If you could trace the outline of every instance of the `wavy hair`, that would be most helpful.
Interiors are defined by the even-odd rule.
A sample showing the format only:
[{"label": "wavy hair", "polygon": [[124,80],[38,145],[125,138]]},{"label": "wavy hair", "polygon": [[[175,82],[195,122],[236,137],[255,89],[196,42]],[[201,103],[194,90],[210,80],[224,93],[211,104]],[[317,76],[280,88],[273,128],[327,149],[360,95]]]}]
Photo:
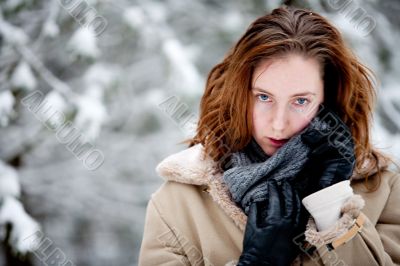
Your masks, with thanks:
[{"label": "wavy hair", "polygon": [[[389,156],[373,148],[370,141],[370,133],[373,110],[376,98],[374,79],[372,71],[362,64],[346,45],[339,31],[326,19],[320,15],[310,10],[286,6],[282,6],[265,15],[260,17],[253,22],[235,45],[228,52],[222,62],[213,67],[208,76],[205,91],[200,102],[200,115],[195,136],[182,142],[191,146],[200,143],[204,146],[206,154],[212,157],[214,161],[219,162],[219,169],[225,169],[229,161],[230,154],[241,149],[248,144],[252,136],[252,119],[250,94],[253,71],[261,61],[287,56],[292,53],[296,53],[308,58],[315,58],[320,64],[323,74],[325,100],[323,104],[334,110],[350,129],[355,143],[356,171],[364,176],[367,182],[369,176],[377,172],[380,181],[381,173],[387,166],[388,161],[392,161]],[[370,163],[365,165],[365,159]]]}]

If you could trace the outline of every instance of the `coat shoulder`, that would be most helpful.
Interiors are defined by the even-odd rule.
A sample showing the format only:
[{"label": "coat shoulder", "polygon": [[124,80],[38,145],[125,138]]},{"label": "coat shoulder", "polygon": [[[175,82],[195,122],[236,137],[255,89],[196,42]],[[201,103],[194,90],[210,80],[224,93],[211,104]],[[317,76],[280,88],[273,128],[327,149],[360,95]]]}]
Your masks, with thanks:
[{"label": "coat shoulder", "polygon": [[400,184],[400,172],[389,171],[389,170],[385,172],[386,176],[386,179],[387,177],[390,181],[390,183],[394,185],[395,183],[396,185]]},{"label": "coat shoulder", "polygon": [[199,194],[199,190],[206,188],[206,185],[200,185],[190,184],[174,181],[170,181],[166,180],[152,195],[152,200],[158,202],[172,202],[177,201],[181,203],[184,198],[197,196]]},{"label": "coat shoulder", "polygon": [[371,175],[367,178],[363,178],[359,177],[358,179],[352,179],[350,183],[354,186],[359,187],[363,185],[366,188],[370,188],[377,187],[381,188],[383,186],[392,187],[395,183],[399,183],[400,181],[400,172],[391,171],[386,169],[381,172],[379,177],[378,173],[375,173]]},{"label": "coat shoulder", "polygon": [[152,194],[151,199],[159,211],[162,216],[172,216],[178,212],[187,213],[192,209],[193,210],[194,205],[198,205],[204,202],[204,196],[202,191],[208,187],[204,185],[199,185],[189,184],[173,181],[166,181]]},{"label": "coat shoulder", "polygon": [[391,192],[394,189],[399,189],[400,187],[400,173],[398,172],[393,171],[389,170],[385,170],[382,172],[379,182],[380,180],[380,186],[384,185],[388,187]]}]

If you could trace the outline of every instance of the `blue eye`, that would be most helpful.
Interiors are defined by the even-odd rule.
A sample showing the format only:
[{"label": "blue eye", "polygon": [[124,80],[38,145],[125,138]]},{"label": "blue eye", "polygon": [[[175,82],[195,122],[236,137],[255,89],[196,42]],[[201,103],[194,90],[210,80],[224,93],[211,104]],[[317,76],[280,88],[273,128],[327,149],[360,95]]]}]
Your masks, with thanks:
[{"label": "blue eye", "polygon": [[305,105],[306,102],[308,102],[308,99],[306,98],[298,98],[297,101],[299,104],[300,105]]},{"label": "blue eye", "polygon": [[268,95],[264,94],[259,94],[258,97],[261,101],[267,101],[269,97]]}]

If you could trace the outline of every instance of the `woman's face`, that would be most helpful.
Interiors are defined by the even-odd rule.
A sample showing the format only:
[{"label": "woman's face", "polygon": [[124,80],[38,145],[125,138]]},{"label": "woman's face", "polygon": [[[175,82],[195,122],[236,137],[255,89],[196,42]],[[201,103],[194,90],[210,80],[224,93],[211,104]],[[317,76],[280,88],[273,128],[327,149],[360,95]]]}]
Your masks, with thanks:
[{"label": "woman's face", "polygon": [[324,90],[322,76],[319,63],[316,59],[306,58],[300,55],[291,54],[286,57],[272,60],[264,61],[255,69],[252,79],[252,90],[251,92],[253,113],[252,117],[253,121],[253,136],[265,153],[271,156],[289,139],[308,125],[311,120],[317,113],[319,104],[323,102],[324,96]]}]

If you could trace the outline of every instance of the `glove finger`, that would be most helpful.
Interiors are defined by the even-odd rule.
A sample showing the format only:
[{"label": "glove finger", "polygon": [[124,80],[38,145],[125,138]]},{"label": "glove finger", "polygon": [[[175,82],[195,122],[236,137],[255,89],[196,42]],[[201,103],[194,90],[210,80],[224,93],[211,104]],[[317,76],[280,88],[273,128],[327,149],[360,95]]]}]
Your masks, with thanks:
[{"label": "glove finger", "polygon": [[320,187],[323,188],[327,187],[336,183],[344,180],[348,180],[351,176],[353,170],[353,166],[348,163],[346,159],[340,158],[342,159],[336,159],[328,161],[326,164],[327,165],[319,181]]},{"label": "glove finger", "polygon": [[266,216],[267,221],[273,220],[281,218],[282,212],[282,208],[281,204],[282,200],[280,195],[279,190],[275,181],[269,183],[269,200],[268,205],[267,218]]},{"label": "glove finger", "polygon": [[295,227],[297,227],[299,224],[300,222],[301,206],[302,208],[300,196],[299,195],[295,188],[292,186],[290,186],[292,190],[293,202],[293,212],[292,217],[291,217]]},{"label": "glove finger", "polygon": [[320,187],[323,188],[330,186],[332,183],[338,168],[340,160],[331,160],[326,166],[322,175],[319,181]]},{"label": "glove finger", "polygon": [[283,183],[280,190],[283,198],[284,209],[283,212],[283,218],[289,219],[290,218],[293,216],[293,213],[295,206],[294,207],[295,202],[293,202],[293,195],[292,186],[287,182],[283,182]]},{"label": "glove finger", "polygon": [[258,203],[254,202],[250,205],[249,209],[248,218],[249,221],[253,221],[255,223],[257,220],[257,204]]},{"label": "glove finger", "polygon": [[305,132],[302,134],[301,135],[301,139],[303,142],[304,143],[311,146],[316,144],[316,143],[320,141],[320,140],[323,136],[318,131],[314,129],[310,129],[310,130]]},{"label": "glove finger", "polygon": [[335,127],[333,132],[329,135],[328,139],[332,144],[337,145],[344,145],[342,146],[348,145],[352,145],[353,140],[352,136],[351,131],[347,125],[342,121],[340,120],[339,124]]}]

